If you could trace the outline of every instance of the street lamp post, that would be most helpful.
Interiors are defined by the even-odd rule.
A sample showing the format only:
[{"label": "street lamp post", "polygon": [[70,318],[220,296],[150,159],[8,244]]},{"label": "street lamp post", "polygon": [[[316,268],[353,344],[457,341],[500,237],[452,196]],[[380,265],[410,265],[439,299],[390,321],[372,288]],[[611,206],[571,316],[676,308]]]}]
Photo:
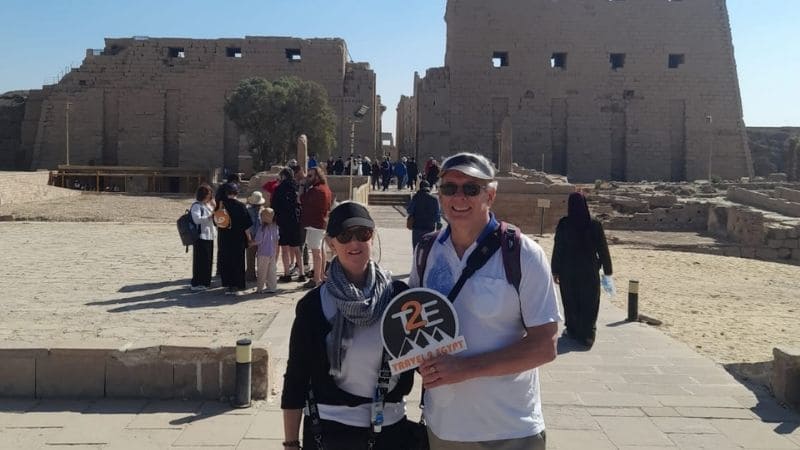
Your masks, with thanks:
[{"label": "street lamp post", "polygon": [[356,123],[361,121],[365,116],[370,107],[362,104],[353,114],[353,116],[350,120],[351,124],[350,137],[350,148],[348,176],[349,182],[349,189],[348,198],[353,201],[353,159],[355,143],[355,129]]},{"label": "street lamp post", "polygon": [[706,115],[706,121],[709,126],[709,146],[708,169],[708,181],[711,182],[712,180],[712,166],[713,150],[714,140],[713,127],[712,122],[713,124],[713,119],[712,115]]},{"label": "street lamp post", "polygon": [[70,147],[69,126],[70,122],[69,120],[69,116],[71,104],[70,102],[66,102],[65,113],[65,163],[68,167],[70,164]]}]

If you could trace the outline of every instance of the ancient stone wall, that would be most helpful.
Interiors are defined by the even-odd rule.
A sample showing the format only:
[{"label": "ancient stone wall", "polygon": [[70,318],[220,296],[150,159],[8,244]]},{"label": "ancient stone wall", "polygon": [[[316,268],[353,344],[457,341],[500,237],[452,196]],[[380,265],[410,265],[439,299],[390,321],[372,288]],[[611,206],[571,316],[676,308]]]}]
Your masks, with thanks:
[{"label": "ancient stone wall", "polygon": [[396,115],[396,145],[400,154],[417,156],[416,153],[416,103],[413,97],[403,95],[398,103]]},{"label": "ancient stone wall", "polygon": [[[0,398],[14,397],[59,398],[141,398],[210,399],[217,400],[235,395],[236,381],[235,347],[190,347],[162,345],[153,347],[131,348],[6,348],[0,349],[0,357],[5,362],[0,369]],[[268,394],[268,354],[265,348],[253,347],[251,393],[253,399],[265,399]]]},{"label": "ancient stone wall", "polygon": [[0,170],[12,170],[17,169],[21,155],[21,134],[25,111],[25,103],[28,93],[23,91],[11,92],[0,95],[0,124],[6,124],[6,126],[0,126]]},{"label": "ancient stone wall", "polygon": [[354,113],[362,104],[369,107],[366,117],[356,126],[355,145],[357,153],[371,154],[377,146],[376,116],[381,112],[376,100],[375,75],[366,63],[348,63],[346,43],[340,39],[309,39],[262,37],[246,37],[242,39],[217,39],[139,38],[107,39],[104,50],[88,50],[81,67],[70,72],[56,85],[46,86],[26,111],[22,144],[25,152],[31,155],[30,168],[52,168],[66,161],[67,121],[69,128],[70,163],[139,166],[156,166],[193,168],[238,167],[239,154],[247,151],[238,131],[223,113],[224,98],[243,78],[258,76],[270,80],[291,75],[319,83],[327,90],[330,103],[338,118],[337,139],[339,149],[334,153],[349,153],[351,122]]},{"label": "ancient stone wall", "polygon": [[[414,98],[417,104],[417,159],[420,160],[431,155],[437,157],[451,153],[450,136],[451,130],[449,93],[450,77],[448,68],[432,68],[427,70],[424,78],[415,78]],[[478,150],[468,147],[460,150]]]},{"label": "ancient stone wall", "polygon": [[730,256],[791,262],[796,264],[800,263],[800,225],[780,223],[767,222],[763,213],[739,206],[714,206],[709,211],[709,225],[708,232],[715,236],[728,240],[735,244],[725,248],[725,255]]},{"label": "ancient stone wall", "polygon": [[[519,227],[524,234],[554,233],[559,220],[567,214],[567,202],[569,194],[575,191],[575,186],[570,184],[548,184],[536,182],[528,182],[524,180],[511,178],[499,178],[497,196],[492,208],[498,219],[509,222]],[[545,208],[540,207],[540,200],[544,200],[549,206]]]},{"label": "ancient stone wall", "polygon": [[670,207],[659,207],[647,212],[636,212],[629,216],[617,217],[612,218],[606,222],[608,229],[654,231],[706,231],[708,226],[709,205],[705,203],[692,202],[675,204]]},{"label": "ancient stone wall", "polygon": [[678,180],[707,178],[709,170],[714,177],[735,178],[752,174],[752,164],[747,144],[725,0],[667,1],[576,0],[572,1],[532,0],[449,0],[445,19],[447,23],[447,50],[444,68],[430,70],[415,91],[419,105],[419,154],[474,150],[496,159],[499,151],[493,138],[507,114],[512,119],[514,160],[527,167],[539,167],[544,156],[546,171],[567,174],[571,181],[592,181],[599,178],[622,180]]},{"label": "ancient stone wall", "polygon": [[737,187],[730,187],[727,192],[727,198],[731,201],[744,204],[771,211],[777,212],[781,214],[793,217],[800,217],[800,204],[780,198],[774,198],[767,194]]}]

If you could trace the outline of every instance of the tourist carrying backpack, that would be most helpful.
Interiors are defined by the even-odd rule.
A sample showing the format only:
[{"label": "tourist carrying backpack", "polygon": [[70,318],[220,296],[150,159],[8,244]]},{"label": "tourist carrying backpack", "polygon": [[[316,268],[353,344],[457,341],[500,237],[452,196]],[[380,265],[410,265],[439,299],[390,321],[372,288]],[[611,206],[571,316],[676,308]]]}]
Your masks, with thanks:
[{"label": "tourist carrying backpack", "polygon": [[201,184],[196,191],[196,199],[189,211],[193,222],[199,227],[199,236],[193,244],[193,264],[191,286],[191,291],[200,291],[208,289],[211,283],[214,241],[217,235],[217,231],[213,221],[213,212],[215,205],[212,188],[206,184]]}]

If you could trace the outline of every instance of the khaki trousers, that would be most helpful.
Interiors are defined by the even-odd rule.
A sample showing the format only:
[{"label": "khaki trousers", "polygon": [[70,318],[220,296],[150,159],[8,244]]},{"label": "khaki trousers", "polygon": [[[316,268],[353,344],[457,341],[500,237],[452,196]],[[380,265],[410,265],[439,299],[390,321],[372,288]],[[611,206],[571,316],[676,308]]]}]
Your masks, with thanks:
[{"label": "khaki trousers", "polygon": [[432,450],[546,450],[545,433],[544,431],[536,435],[522,438],[502,440],[475,442],[460,442],[440,440],[428,427],[428,433],[430,448]]},{"label": "khaki trousers", "polygon": [[263,256],[259,255],[257,258],[257,290],[266,289],[273,290],[277,288],[277,256]]}]

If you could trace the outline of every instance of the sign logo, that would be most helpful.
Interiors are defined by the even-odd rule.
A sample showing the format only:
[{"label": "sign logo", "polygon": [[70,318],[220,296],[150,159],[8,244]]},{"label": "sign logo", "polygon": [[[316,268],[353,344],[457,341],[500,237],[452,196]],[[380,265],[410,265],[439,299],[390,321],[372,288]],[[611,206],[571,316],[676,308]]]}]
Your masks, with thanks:
[{"label": "sign logo", "polygon": [[459,327],[456,312],[448,299],[438,292],[424,288],[415,288],[404,291],[391,300],[382,317],[382,337],[384,347],[391,357],[389,365],[393,375],[417,368],[423,361],[445,353],[457,353],[467,349],[463,336],[459,336]]}]

